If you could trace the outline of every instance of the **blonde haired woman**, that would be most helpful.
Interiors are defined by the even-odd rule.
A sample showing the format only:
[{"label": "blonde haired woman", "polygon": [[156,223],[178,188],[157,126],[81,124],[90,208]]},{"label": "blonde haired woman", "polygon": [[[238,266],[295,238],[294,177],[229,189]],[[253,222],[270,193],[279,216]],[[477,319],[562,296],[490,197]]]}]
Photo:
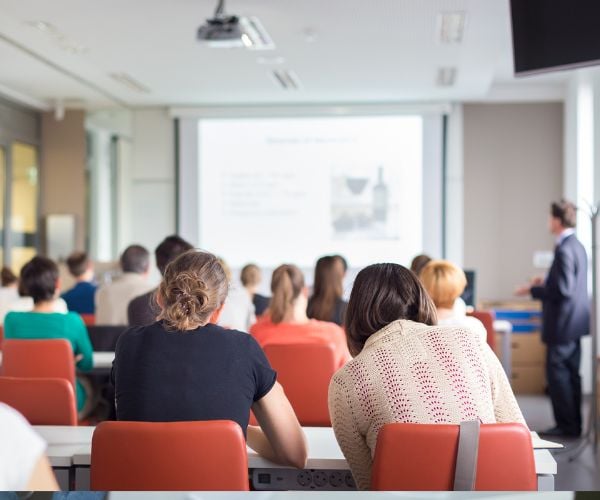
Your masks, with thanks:
[{"label": "blonde haired woman", "polygon": [[[151,325],[129,329],[121,337],[117,346],[112,375],[115,383],[117,419],[135,421],[187,421],[225,419],[237,422],[247,436],[248,445],[269,460],[301,468],[305,465],[307,452],[305,438],[294,412],[261,348],[251,336],[235,330],[228,330],[216,325],[228,292],[228,281],[223,268],[216,257],[209,253],[192,250],[183,254],[167,266],[163,280],[157,292],[157,301],[161,308],[158,322]],[[254,413],[261,427],[248,426],[250,408]]]},{"label": "blonde haired woman", "polygon": [[439,325],[464,326],[476,332],[485,340],[487,336],[485,328],[479,320],[473,317],[467,316],[464,307],[456,307],[457,302],[465,289],[467,282],[464,271],[450,261],[444,260],[431,260],[420,272],[419,277],[424,287],[433,301],[436,308]]},{"label": "blonde haired woman", "polygon": [[342,367],[350,358],[343,329],[334,323],[307,318],[308,291],[305,285],[303,273],[297,266],[289,264],[280,265],[273,273],[271,284],[272,296],[269,307],[255,325],[251,327],[250,332],[263,347],[268,343],[301,341],[312,340],[319,342],[332,342],[335,346],[338,357],[338,365]]}]

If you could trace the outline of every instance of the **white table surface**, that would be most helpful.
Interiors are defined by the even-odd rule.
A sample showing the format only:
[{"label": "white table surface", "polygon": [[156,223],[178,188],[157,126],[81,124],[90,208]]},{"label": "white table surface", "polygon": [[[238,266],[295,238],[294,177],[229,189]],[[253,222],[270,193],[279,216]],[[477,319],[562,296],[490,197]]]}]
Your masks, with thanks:
[{"label": "white table surface", "polygon": [[[115,352],[93,352],[93,368],[108,369],[112,367],[112,363],[115,356]],[[2,353],[0,350],[0,367],[2,364]]]},{"label": "white table surface", "polygon": [[[34,426],[34,428],[48,444],[47,454],[53,467],[90,466],[91,442],[94,426],[73,427],[65,426]],[[324,428],[308,427],[304,429],[308,444],[308,457],[307,469],[333,469],[348,470],[349,468],[338,445],[333,432],[331,428]],[[555,475],[557,471],[557,464],[548,449],[534,449],[534,455],[537,475]],[[248,468],[286,468],[283,466],[275,464],[259,456],[252,450],[248,448]]]}]

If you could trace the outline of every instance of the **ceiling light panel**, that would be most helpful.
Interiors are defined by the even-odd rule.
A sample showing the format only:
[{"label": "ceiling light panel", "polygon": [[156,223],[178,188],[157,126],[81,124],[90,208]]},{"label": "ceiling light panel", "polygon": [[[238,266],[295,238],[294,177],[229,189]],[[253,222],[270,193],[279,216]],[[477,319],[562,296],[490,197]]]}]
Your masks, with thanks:
[{"label": "ceiling light panel", "polygon": [[457,72],[457,67],[440,67],[437,72],[436,79],[436,85],[440,87],[450,87],[454,86],[456,82]]},{"label": "ceiling light panel", "polygon": [[45,36],[60,49],[75,55],[83,55],[90,51],[88,47],[70,38],[49,22],[39,20],[35,21],[29,21],[24,24],[34,29]]},{"label": "ceiling light panel", "polygon": [[122,72],[117,72],[113,73],[108,74],[112,79],[131,90],[140,93],[146,94],[150,93],[150,89],[146,86],[135,79],[131,76],[126,73]]},{"label": "ceiling light panel", "polygon": [[457,44],[463,41],[466,22],[466,13],[463,11],[454,11],[450,12],[443,12],[438,15],[438,29],[437,38],[440,43],[445,44]]}]

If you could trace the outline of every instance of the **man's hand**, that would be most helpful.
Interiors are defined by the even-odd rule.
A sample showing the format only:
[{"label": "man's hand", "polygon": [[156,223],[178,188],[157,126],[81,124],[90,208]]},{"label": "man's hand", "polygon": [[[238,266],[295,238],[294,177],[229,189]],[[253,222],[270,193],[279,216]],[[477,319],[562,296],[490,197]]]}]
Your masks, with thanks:
[{"label": "man's hand", "polygon": [[525,296],[530,295],[531,286],[529,285],[522,285],[517,287],[514,291],[514,295],[519,296]]},{"label": "man's hand", "polygon": [[530,283],[531,286],[539,286],[543,284],[544,282],[544,278],[539,276],[537,276],[532,279]]}]

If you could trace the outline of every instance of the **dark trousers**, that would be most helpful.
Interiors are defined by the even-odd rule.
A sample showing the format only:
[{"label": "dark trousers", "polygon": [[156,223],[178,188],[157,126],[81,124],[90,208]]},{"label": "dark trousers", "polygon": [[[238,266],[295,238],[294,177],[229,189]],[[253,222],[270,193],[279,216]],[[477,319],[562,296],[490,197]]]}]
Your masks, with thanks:
[{"label": "dark trousers", "polygon": [[579,374],[581,351],[580,339],[565,344],[547,345],[546,371],[549,394],[552,404],[556,425],[565,432],[579,434],[582,428],[581,405],[581,378]]}]

